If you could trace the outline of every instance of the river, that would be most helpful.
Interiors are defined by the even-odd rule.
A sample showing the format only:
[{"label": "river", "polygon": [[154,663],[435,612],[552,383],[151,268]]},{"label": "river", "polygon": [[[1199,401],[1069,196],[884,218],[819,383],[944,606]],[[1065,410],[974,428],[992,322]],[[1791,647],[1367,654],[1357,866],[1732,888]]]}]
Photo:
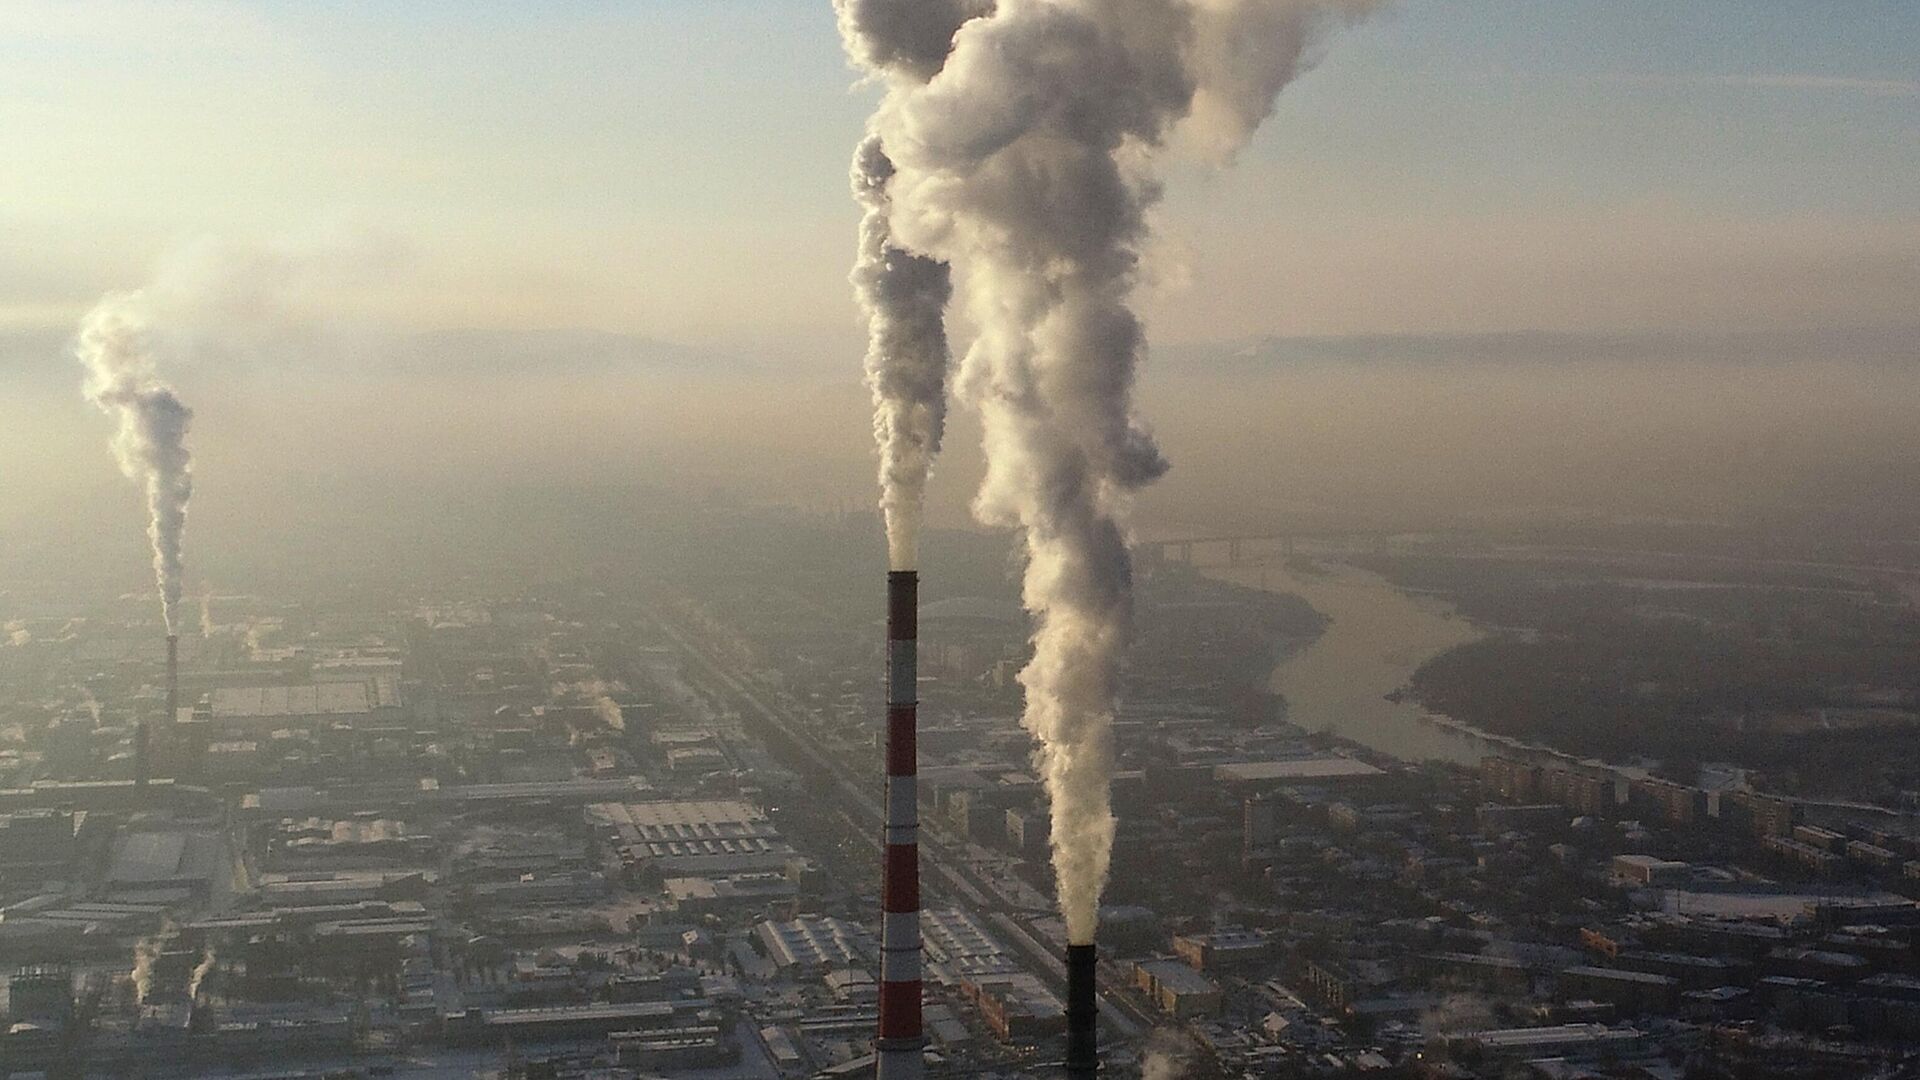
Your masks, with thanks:
[{"label": "river", "polygon": [[1422,720],[1423,710],[1410,700],[1395,702],[1385,696],[1405,687],[1415,670],[1433,656],[1485,635],[1439,600],[1403,592],[1378,575],[1328,558],[1314,559],[1307,570],[1275,557],[1270,561],[1232,566],[1202,566],[1207,575],[1242,585],[1298,595],[1330,620],[1323,634],[1305,648],[1283,659],[1273,672],[1269,686],[1287,699],[1289,721],[1309,731],[1327,731],[1404,761],[1440,760],[1474,764],[1491,749],[1478,738]]}]

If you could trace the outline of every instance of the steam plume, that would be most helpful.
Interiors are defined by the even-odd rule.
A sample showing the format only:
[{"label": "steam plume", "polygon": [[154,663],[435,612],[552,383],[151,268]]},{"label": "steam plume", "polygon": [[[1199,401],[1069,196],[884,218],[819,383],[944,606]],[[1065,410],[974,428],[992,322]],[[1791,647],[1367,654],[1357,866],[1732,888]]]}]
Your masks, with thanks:
[{"label": "steam plume", "polygon": [[1228,159],[1270,111],[1273,95],[1300,71],[1309,46],[1325,23],[1365,12],[1373,0],[1005,0],[957,26],[944,62],[930,69],[926,44],[953,23],[954,5],[845,1],[840,14],[885,9],[892,51],[875,47],[857,57],[903,57],[873,126],[894,169],[886,183],[891,237],[901,247],[949,263],[957,271],[979,333],[964,359],[960,389],[981,411],[988,465],[974,511],[986,523],[1020,527],[1028,554],[1023,600],[1036,618],[1033,659],[1021,676],[1028,695],[1024,723],[1038,738],[1037,764],[1052,799],[1052,854],[1070,942],[1092,943],[1114,830],[1108,787],[1114,765],[1112,727],[1119,668],[1130,634],[1132,586],[1124,522],[1131,495],[1167,467],[1133,410],[1132,385],[1145,348],[1141,326],[1130,305],[1158,186],[1152,165],[1176,132],[1214,158]]},{"label": "steam plume", "polygon": [[596,713],[600,718],[611,730],[624,731],[624,715],[621,706],[610,696],[603,694],[595,698],[595,705]]},{"label": "steam plume", "polygon": [[590,699],[596,714],[606,726],[615,731],[625,731],[623,709],[612,695],[629,689],[623,682],[609,682],[596,678],[595,679],[556,684],[553,689],[556,696],[571,694]]},{"label": "steam plume", "polygon": [[[915,569],[926,481],[944,433],[949,352],[943,316],[952,292],[947,264],[899,245],[894,239],[889,183],[896,171],[879,134],[870,132],[856,148],[850,172],[854,197],[863,209],[855,266],[850,278],[870,331],[866,371],[875,406],[874,430],[880,456],[881,504],[887,531],[891,569]],[[991,9],[989,0],[835,0],[847,54],[869,72],[889,81],[889,98],[912,90],[937,74],[950,51],[953,35],[967,20]]]},{"label": "steam plume", "polygon": [[1161,1028],[1151,1034],[1143,1051],[1141,1062],[1141,1080],[1179,1080],[1187,1076],[1193,1063],[1195,1047],[1191,1040],[1174,1030]]},{"label": "steam plume", "polygon": [[217,957],[212,946],[208,945],[205,949],[202,958],[192,971],[185,989],[185,995],[189,1001],[197,1004],[202,987],[207,977],[213,969]]},{"label": "steam plume", "polygon": [[853,193],[864,209],[855,267],[850,277],[859,303],[866,313],[869,330],[866,372],[875,407],[874,429],[880,455],[881,502],[888,538],[890,566],[897,570],[914,568],[926,481],[944,432],[949,351],[943,321],[951,290],[947,265],[897,247],[892,239],[887,184],[894,170],[877,135],[869,135],[857,147],[851,170]]},{"label": "steam plume", "polygon": [[131,978],[134,988],[136,1003],[145,1004],[150,996],[152,967],[160,951],[161,943],[157,935],[153,937],[143,937],[137,941],[134,951],[134,961],[131,973]]},{"label": "steam plume", "polygon": [[122,472],[144,488],[150,518],[148,532],[167,634],[175,634],[182,589],[182,539],[192,487],[191,456],[185,444],[192,412],[158,376],[153,349],[151,311],[143,292],[109,294],[83,319],[77,345],[77,356],[88,371],[84,389],[88,399],[118,422],[112,446]]}]

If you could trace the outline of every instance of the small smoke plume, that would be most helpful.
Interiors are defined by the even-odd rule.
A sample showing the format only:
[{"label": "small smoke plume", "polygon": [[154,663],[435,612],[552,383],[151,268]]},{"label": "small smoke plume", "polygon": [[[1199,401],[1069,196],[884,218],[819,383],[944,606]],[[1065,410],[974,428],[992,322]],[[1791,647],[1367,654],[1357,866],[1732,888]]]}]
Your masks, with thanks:
[{"label": "small smoke plume", "polygon": [[200,600],[200,629],[203,638],[211,638],[215,630],[215,623],[212,616],[212,593],[209,589],[203,593]]},{"label": "small smoke plume", "polygon": [[864,209],[855,267],[850,277],[867,319],[870,337],[865,369],[875,408],[874,429],[880,457],[881,505],[886,524],[891,568],[914,569],[927,479],[944,434],[949,353],[943,315],[952,291],[946,264],[905,250],[893,244],[887,184],[894,171],[878,136],[870,135],[857,147],[851,171],[853,193]]},{"label": "small smoke plume", "polygon": [[616,731],[625,731],[623,710],[611,696],[601,695],[595,699],[595,711],[606,725]]},{"label": "small smoke plume", "polygon": [[[849,3],[841,5],[842,22],[886,27],[887,40],[850,39],[855,57],[898,64],[872,126],[892,167],[886,186],[891,243],[953,266],[979,332],[963,363],[959,389],[981,412],[988,471],[973,509],[985,523],[1019,527],[1026,542],[1025,604],[1037,619],[1033,660],[1020,676],[1028,694],[1024,723],[1040,742],[1036,761],[1051,797],[1054,867],[1070,942],[1092,943],[1114,835],[1109,789],[1114,763],[1112,724],[1121,661],[1131,632],[1132,582],[1124,519],[1133,493],[1162,474],[1167,465],[1134,411],[1132,391],[1145,340],[1131,303],[1159,185],[1152,167],[1177,134],[1215,159],[1228,160],[1271,109],[1274,94],[1301,70],[1322,27],[1369,10],[1372,0],[1002,0],[989,12],[953,4]],[[943,62],[930,63],[942,33],[952,35]]]},{"label": "small smoke plume", "polygon": [[192,464],[185,442],[193,413],[157,373],[159,360],[256,353],[285,346],[296,333],[294,315],[303,294],[330,281],[355,280],[402,257],[392,240],[342,228],[331,228],[273,245],[251,246],[206,237],[177,249],[160,262],[152,279],[139,290],[107,294],[82,320],[74,350],[87,371],[85,391],[89,399],[118,422],[113,447],[122,471],[144,487],[150,512],[149,532],[168,634],[177,634],[182,585],[181,542],[193,487]]},{"label": "small smoke plume", "polygon": [[[879,478],[891,569],[915,569],[926,482],[944,435],[949,357],[944,316],[952,292],[948,265],[895,242],[888,186],[896,171],[879,134],[870,132],[856,148],[850,172],[853,195],[863,210],[855,264],[850,279],[870,332],[865,371],[875,406],[874,429],[880,457]],[[835,0],[847,55],[871,74],[890,82],[889,98],[925,83],[940,71],[959,26],[992,6],[975,0]]]},{"label": "small smoke plume", "polygon": [[214,949],[209,944],[206,948],[201,960],[192,971],[186,986],[185,994],[188,1001],[197,1003],[202,986],[215,965],[216,957]]},{"label": "small smoke plume", "polygon": [[136,1003],[145,1003],[150,996],[152,977],[152,969],[161,949],[161,941],[158,936],[141,938],[135,945],[131,978],[134,989]]},{"label": "small smoke plume", "polygon": [[625,731],[624,712],[612,695],[627,690],[625,683],[594,679],[554,685],[555,697],[576,696],[590,700],[598,717],[610,728],[616,731]]},{"label": "small smoke plume", "polygon": [[14,647],[22,647],[31,642],[33,636],[23,623],[16,621],[6,624],[5,629],[7,633],[9,644]]},{"label": "small smoke plume", "polygon": [[144,292],[109,294],[83,319],[77,343],[77,356],[86,368],[85,396],[118,423],[112,446],[122,472],[144,488],[149,514],[148,532],[167,634],[175,634],[182,589],[182,539],[193,486],[191,456],[185,444],[193,413],[157,375],[152,307]]},{"label": "small smoke plume", "polygon": [[1420,1016],[1421,1031],[1429,1037],[1483,1030],[1496,1026],[1496,1019],[1489,1000],[1478,995],[1461,993],[1449,995]]},{"label": "small smoke plume", "polygon": [[1141,1080],[1179,1080],[1188,1075],[1194,1056],[1194,1045],[1187,1037],[1169,1029],[1156,1029],[1150,1036],[1142,1053],[1141,1066]]}]

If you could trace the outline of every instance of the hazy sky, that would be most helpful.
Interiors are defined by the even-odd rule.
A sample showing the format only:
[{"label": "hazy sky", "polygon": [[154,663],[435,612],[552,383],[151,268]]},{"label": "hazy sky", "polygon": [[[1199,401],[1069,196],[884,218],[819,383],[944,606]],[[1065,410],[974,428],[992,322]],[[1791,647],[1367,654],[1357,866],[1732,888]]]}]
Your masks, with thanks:
[{"label": "hazy sky", "polygon": [[[382,238],[405,256],[374,285],[342,284],[332,307],[432,326],[589,327],[734,348],[779,342],[832,351],[858,340],[844,279],[854,213],[845,192],[845,162],[873,95],[851,87],[825,0],[636,0],[632,2],[174,3],[8,0],[0,19],[0,326],[69,325],[101,290],[138,283],[161,252],[202,233],[256,240],[344,233]],[[1910,320],[1920,271],[1920,6],[1907,2],[1589,2],[1410,0],[1329,42],[1321,66],[1295,86],[1237,170],[1179,172],[1169,194],[1148,311],[1162,341],[1262,334],[1878,324]]]},{"label": "hazy sky", "polygon": [[[876,95],[845,67],[827,0],[175,2],[0,1],[0,552],[79,556],[75,538],[119,545],[108,564],[140,574],[138,494],[117,474],[65,340],[103,291],[213,274],[210,345],[168,355],[167,372],[199,414],[191,438],[199,481],[188,537],[189,573],[220,579],[223,553],[312,531],[286,508],[339,499],[404,532],[411,503],[368,503],[374,488],[635,483],[852,506],[874,493],[869,409],[858,371],[864,340],[846,282],[857,212],[846,190],[847,161]],[[1185,522],[1311,507],[1404,520],[1519,506],[1710,516],[1841,500],[1908,527],[1920,405],[1920,4],[1906,2],[1407,0],[1332,39],[1234,169],[1173,166],[1142,300],[1153,342],[1142,402],[1175,466],[1142,502],[1142,519]],[[963,409],[929,497],[931,521],[960,522],[980,472],[977,427]],[[1315,351],[1241,348],[1249,338],[1430,335]],[[1653,331],[1625,353],[1603,336]],[[1547,330],[1494,340],[1444,336]]]}]

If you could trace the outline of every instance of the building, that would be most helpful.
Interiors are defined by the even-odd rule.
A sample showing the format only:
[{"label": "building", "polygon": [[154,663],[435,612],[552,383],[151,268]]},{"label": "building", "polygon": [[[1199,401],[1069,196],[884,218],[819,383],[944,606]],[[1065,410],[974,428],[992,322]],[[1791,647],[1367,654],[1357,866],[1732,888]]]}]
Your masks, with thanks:
[{"label": "building", "polygon": [[1630,788],[1630,802],[1637,807],[1649,811],[1651,816],[1672,825],[1688,825],[1703,819],[1707,804],[1705,791],[1664,779],[1648,778],[1635,781]]},{"label": "building", "polygon": [[1584,966],[1563,968],[1556,979],[1561,1000],[1589,999],[1609,1003],[1627,1012],[1647,1012],[1670,1011],[1679,1005],[1680,982],[1674,977],[1640,971]]},{"label": "building", "polygon": [[1047,852],[1050,823],[1046,816],[1017,809],[1008,809],[1004,815],[1006,834],[1009,843],[1016,852],[1031,857],[1037,857]]},{"label": "building", "polygon": [[1527,803],[1535,801],[1539,796],[1540,769],[1536,766],[1510,758],[1491,755],[1481,760],[1480,772],[1483,791],[1487,794],[1510,802]]},{"label": "building", "polygon": [[213,688],[202,710],[214,729],[240,738],[247,733],[292,726],[348,723],[356,727],[376,723],[389,723],[399,719],[401,702],[396,677],[383,675],[289,685]]},{"label": "building", "polygon": [[1228,763],[1215,766],[1211,773],[1216,783],[1241,788],[1274,788],[1304,785],[1341,785],[1376,779],[1385,775],[1383,771],[1365,762],[1342,756],[1321,757]]},{"label": "building", "polygon": [[1786,798],[1765,795],[1750,791],[1730,791],[1719,794],[1720,817],[1747,828],[1758,835],[1768,837],[1788,837],[1799,820],[1798,807]]},{"label": "building", "polygon": [[4,868],[10,878],[17,874],[23,876],[30,872],[58,875],[64,871],[75,853],[75,838],[86,817],[86,813],[50,808],[33,808],[0,815],[0,868]]},{"label": "building", "polygon": [[1684,862],[1662,859],[1642,854],[1622,854],[1614,856],[1611,862],[1611,873],[1616,880],[1634,885],[1649,886],[1674,886],[1686,883],[1690,877],[1691,866]]},{"label": "building", "polygon": [[1179,935],[1172,939],[1172,948],[1176,955],[1197,970],[1239,970],[1258,965],[1270,954],[1270,940],[1261,932],[1235,928],[1224,928],[1208,934]]},{"label": "building", "polygon": [[65,964],[45,964],[21,968],[13,975],[8,987],[8,1019],[14,1023],[33,1023],[45,1028],[64,1028],[72,1019],[74,1011],[73,974],[71,968]]},{"label": "building", "polygon": [[1326,1008],[1336,1011],[1345,1011],[1358,996],[1363,987],[1358,977],[1342,965],[1330,960],[1316,958],[1308,961],[1304,968],[1305,980],[1310,991]]},{"label": "building", "polygon": [[1176,1019],[1183,1020],[1199,1016],[1210,1016],[1218,1013],[1222,1004],[1222,994],[1218,985],[1192,967],[1176,960],[1147,960],[1134,964],[1134,984],[1161,1009]]},{"label": "building", "polygon": [[978,975],[967,979],[961,984],[962,993],[980,1010],[983,1020],[998,1039],[1009,1042],[1027,1042],[1057,1035],[1065,1031],[1066,1023],[1064,1004],[1031,973],[1012,971]]},{"label": "building", "polygon": [[1421,958],[1421,968],[1430,979],[1446,984],[1471,986],[1492,992],[1522,995],[1530,993],[1532,988],[1532,970],[1521,962],[1506,958],[1459,952],[1431,953]]},{"label": "building", "polygon": [[587,816],[630,868],[650,867],[666,877],[717,876],[789,869],[799,856],[758,808],[740,800],[700,800],[604,803],[588,806]]},{"label": "building", "polygon": [[1542,772],[1540,786],[1542,796],[1582,815],[1593,816],[1610,815],[1617,806],[1615,781],[1611,775],[1601,775],[1568,769],[1547,769]]},{"label": "building", "polygon": [[1644,1033],[1632,1028],[1611,1028],[1595,1023],[1573,1023],[1540,1027],[1484,1030],[1464,1033],[1450,1038],[1451,1043],[1474,1046],[1484,1054],[1503,1059],[1544,1059],[1601,1054],[1621,1055],[1643,1048],[1648,1040]]},{"label": "building", "polygon": [[823,973],[828,970],[865,965],[877,952],[877,945],[870,932],[858,924],[827,916],[805,915],[784,921],[765,920],[754,927],[755,946],[781,969],[796,968]]}]

